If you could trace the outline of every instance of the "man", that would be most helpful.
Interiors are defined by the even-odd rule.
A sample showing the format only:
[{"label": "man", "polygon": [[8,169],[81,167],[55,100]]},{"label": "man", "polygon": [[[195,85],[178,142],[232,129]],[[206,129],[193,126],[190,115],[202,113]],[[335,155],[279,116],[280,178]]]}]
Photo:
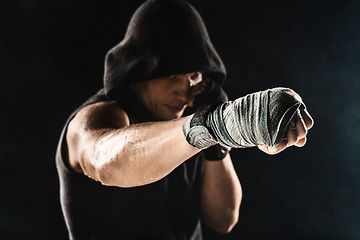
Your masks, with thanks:
[{"label": "man", "polygon": [[66,123],[60,139],[56,159],[60,180],[62,206],[71,239],[202,239],[201,224],[206,224],[217,232],[228,233],[237,222],[242,195],[240,183],[228,152],[231,147],[236,148],[256,146],[268,154],[275,154],[292,145],[301,146],[305,145],[307,129],[312,126],[312,120],[298,95],[290,89],[279,88],[257,93],[229,102],[221,86],[225,77],[225,68],[211,43],[201,18],[192,6],[182,0],[147,0],[133,15],[123,41],[108,52],[105,64],[104,87],[71,115]]}]

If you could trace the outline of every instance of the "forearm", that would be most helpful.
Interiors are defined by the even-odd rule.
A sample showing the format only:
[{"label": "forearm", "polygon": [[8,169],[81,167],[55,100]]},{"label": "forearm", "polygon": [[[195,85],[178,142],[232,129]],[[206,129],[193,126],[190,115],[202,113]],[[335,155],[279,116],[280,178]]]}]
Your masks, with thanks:
[{"label": "forearm", "polygon": [[82,168],[88,171],[84,173],[106,185],[125,187],[130,187],[148,184],[156,181],[164,177],[184,161],[199,151],[189,145],[186,141],[182,131],[183,118],[176,120],[141,124],[137,124],[118,129],[99,130],[98,135],[92,144],[93,150],[86,152],[86,156],[88,166]]},{"label": "forearm", "polygon": [[239,210],[242,197],[242,191],[240,183],[234,168],[229,154],[221,161],[205,161],[205,166],[201,193],[202,198],[201,199],[203,216],[205,221],[209,227],[221,233],[225,233],[230,231],[238,221]]}]

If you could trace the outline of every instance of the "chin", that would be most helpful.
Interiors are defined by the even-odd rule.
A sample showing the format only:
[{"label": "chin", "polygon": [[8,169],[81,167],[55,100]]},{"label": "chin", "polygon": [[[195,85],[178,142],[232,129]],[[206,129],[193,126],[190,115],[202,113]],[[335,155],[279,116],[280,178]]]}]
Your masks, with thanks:
[{"label": "chin", "polygon": [[164,111],[159,114],[158,115],[160,119],[165,120],[172,120],[180,118],[183,115],[184,111],[175,112],[173,111]]},{"label": "chin", "polygon": [[173,115],[166,120],[172,120],[180,118],[182,115],[183,114],[175,114],[177,115]]},{"label": "chin", "polygon": [[163,117],[163,120],[172,120],[177,119],[181,117],[183,113],[182,112],[180,113],[173,114],[175,113],[168,114],[168,115]]},{"label": "chin", "polygon": [[184,111],[180,111],[182,112],[177,113],[175,117],[175,119],[182,117],[184,113]]}]

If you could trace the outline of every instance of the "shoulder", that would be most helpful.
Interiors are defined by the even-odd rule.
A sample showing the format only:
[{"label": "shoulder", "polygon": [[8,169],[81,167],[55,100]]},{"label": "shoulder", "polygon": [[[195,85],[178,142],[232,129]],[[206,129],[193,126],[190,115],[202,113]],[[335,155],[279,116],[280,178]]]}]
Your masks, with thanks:
[{"label": "shoulder", "polygon": [[130,124],[128,115],[117,103],[111,102],[100,102],[98,103],[92,104],[81,109],[70,122],[68,131],[80,129],[89,130],[89,131],[104,128],[119,128],[127,126]]}]

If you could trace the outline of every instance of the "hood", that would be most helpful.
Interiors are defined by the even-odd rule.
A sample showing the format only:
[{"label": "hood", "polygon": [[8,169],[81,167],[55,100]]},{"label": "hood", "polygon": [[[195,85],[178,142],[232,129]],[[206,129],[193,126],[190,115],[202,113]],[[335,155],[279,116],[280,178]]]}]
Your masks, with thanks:
[{"label": "hood", "polygon": [[104,84],[105,94],[112,99],[117,99],[123,86],[135,82],[142,81],[169,76],[175,74],[181,74],[199,71],[203,73],[204,78],[208,78],[214,81],[221,86],[224,80],[226,73],[225,67],[212,44],[203,21],[198,12],[187,2],[180,0],[148,0],[141,5],[136,11],[132,17],[128,26],[124,39],[107,53],[105,61]]}]

